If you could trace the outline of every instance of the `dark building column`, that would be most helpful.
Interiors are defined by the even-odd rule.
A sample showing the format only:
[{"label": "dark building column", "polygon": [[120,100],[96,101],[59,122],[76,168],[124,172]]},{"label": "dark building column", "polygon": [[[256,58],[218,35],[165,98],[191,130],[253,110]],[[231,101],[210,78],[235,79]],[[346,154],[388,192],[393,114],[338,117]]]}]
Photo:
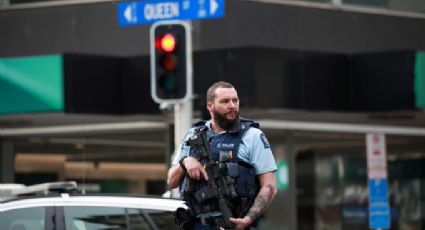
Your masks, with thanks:
[{"label": "dark building column", "polygon": [[14,144],[12,141],[8,140],[0,139],[1,150],[0,153],[0,183],[14,183],[14,170],[15,172],[14,163]]}]

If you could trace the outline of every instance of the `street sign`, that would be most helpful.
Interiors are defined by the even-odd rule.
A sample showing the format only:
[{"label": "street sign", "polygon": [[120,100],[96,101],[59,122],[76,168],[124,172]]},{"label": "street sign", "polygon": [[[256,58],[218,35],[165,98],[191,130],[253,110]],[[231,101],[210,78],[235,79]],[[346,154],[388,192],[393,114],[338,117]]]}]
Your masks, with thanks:
[{"label": "street sign", "polygon": [[388,190],[388,181],[385,179],[370,179],[369,182],[369,200],[370,204],[374,204],[380,202],[388,202],[388,195],[389,197]]},{"label": "street sign", "polygon": [[373,134],[367,134],[366,136],[367,154],[368,178],[371,179],[387,178],[387,171],[386,144],[385,135],[383,134],[371,133]]},{"label": "street sign", "polygon": [[369,205],[369,227],[372,229],[386,229],[390,228],[390,209],[388,200],[389,198],[387,174],[386,140],[384,134],[371,133],[366,135],[367,164],[368,171]]},{"label": "street sign", "polygon": [[380,206],[376,207],[370,206],[369,209],[369,228],[374,229],[389,229],[390,227],[390,209],[388,205],[386,206]]},{"label": "street sign", "polygon": [[159,21],[166,20],[192,20],[216,18],[224,17],[225,0],[147,0],[143,1],[124,2],[118,4],[118,18],[120,26],[127,26],[149,24]]},{"label": "street sign", "polygon": [[369,186],[369,227],[372,229],[388,229],[390,226],[390,221],[391,217],[388,199],[389,195],[388,190],[388,183],[387,179],[370,179],[368,184]]}]

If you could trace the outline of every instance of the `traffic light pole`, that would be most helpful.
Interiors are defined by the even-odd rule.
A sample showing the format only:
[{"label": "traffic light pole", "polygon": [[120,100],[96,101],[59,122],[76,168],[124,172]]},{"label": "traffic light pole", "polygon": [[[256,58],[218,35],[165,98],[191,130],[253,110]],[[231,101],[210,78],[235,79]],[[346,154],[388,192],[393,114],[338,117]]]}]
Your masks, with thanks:
[{"label": "traffic light pole", "polygon": [[175,132],[174,138],[174,142],[175,144],[174,149],[177,150],[181,141],[184,137],[186,133],[192,126],[192,119],[193,103],[191,98],[189,98],[189,99],[179,103],[174,104],[174,124],[175,122],[174,129],[174,134]]},{"label": "traffic light pole", "polygon": [[[170,162],[172,162],[177,150],[178,150],[180,144],[186,133],[192,126],[193,101],[190,96],[190,98],[179,103],[174,103],[174,149],[173,153],[170,158]],[[170,191],[171,192],[170,197],[173,198],[180,198],[179,188],[175,188]]]},{"label": "traffic light pole", "polygon": [[[192,92],[190,89],[189,93],[189,98],[178,103],[174,103],[174,152],[171,156],[170,163],[173,159],[177,151],[182,140],[187,132],[192,126],[193,108]],[[170,193],[171,198],[180,198],[179,190],[180,189],[176,188],[171,190],[171,195]],[[191,75],[190,77],[191,80]],[[191,70],[190,73],[191,74]],[[192,85],[192,81],[191,82]]]}]

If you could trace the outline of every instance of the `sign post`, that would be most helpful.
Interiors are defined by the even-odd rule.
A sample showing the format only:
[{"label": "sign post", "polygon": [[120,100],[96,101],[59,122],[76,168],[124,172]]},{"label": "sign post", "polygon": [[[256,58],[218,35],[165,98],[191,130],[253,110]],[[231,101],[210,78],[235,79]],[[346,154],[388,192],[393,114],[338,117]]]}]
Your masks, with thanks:
[{"label": "sign post", "polygon": [[368,178],[369,196],[369,228],[378,230],[389,229],[391,221],[390,209],[388,200],[389,198],[387,174],[387,164],[385,134],[380,134],[372,133],[366,135],[367,157]]}]

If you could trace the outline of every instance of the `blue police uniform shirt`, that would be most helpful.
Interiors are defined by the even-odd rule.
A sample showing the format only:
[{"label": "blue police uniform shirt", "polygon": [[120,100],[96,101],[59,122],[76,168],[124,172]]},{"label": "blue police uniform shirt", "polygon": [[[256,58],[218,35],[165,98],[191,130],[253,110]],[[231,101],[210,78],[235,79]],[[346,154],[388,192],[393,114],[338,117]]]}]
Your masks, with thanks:
[{"label": "blue police uniform shirt", "polygon": [[[261,130],[254,127],[250,127],[243,135],[241,143],[240,143],[237,155],[240,159],[254,166],[257,175],[262,174],[269,172],[276,171],[277,167],[272,153],[270,145],[267,140],[264,134]],[[190,151],[190,147],[185,145],[185,142],[194,134],[195,128],[191,128],[185,136],[180,144],[179,148],[175,155],[173,160],[172,165],[177,165],[180,159],[185,156],[188,156]],[[204,125],[208,127],[207,135],[210,137],[214,135],[218,135],[227,131],[223,131],[219,133],[214,132],[211,128],[211,121],[207,121]]]}]

